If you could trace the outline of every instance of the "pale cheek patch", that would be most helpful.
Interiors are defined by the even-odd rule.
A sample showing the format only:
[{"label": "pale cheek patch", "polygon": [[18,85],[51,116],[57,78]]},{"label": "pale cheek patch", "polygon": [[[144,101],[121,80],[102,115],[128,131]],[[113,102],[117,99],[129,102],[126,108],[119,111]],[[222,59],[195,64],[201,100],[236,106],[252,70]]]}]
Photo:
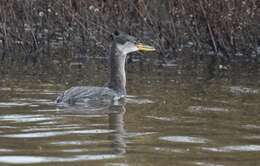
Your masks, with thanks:
[{"label": "pale cheek patch", "polygon": [[133,52],[138,51],[138,48],[135,46],[136,45],[130,42],[126,42],[124,45],[120,44],[117,44],[117,46],[118,50],[120,50],[123,54],[127,55],[126,54]]}]

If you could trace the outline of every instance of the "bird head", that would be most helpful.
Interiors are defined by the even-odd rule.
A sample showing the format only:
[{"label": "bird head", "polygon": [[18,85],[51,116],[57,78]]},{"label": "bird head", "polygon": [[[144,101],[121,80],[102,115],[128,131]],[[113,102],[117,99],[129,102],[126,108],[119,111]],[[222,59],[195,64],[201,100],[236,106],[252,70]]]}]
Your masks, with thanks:
[{"label": "bird head", "polygon": [[113,35],[112,36],[113,40],[116,44],[116,46],[123,54],[127,55],[128,53],[140,51],[141,52],[149,52],[157,50],[152,46],[147,45],[137,41],[138,40],[134,37],[122,32],[115,31]]}]

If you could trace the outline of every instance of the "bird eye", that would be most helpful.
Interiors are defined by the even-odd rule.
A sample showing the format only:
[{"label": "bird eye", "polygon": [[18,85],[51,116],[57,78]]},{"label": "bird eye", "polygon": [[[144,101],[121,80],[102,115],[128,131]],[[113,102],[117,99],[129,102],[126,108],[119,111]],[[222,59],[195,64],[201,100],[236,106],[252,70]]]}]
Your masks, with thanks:
[{"label": "bird eye", "polygon": [[120,33],[116,30],[114,32],[115,37],[116,35],[117,37]]}]

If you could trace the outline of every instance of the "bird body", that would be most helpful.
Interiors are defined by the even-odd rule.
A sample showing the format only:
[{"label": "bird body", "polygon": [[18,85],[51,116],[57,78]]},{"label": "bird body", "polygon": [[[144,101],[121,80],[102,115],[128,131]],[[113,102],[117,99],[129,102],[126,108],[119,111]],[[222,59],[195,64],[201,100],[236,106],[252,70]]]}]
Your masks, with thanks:
[{"label": "bird body", "polygon": [[77,87],[72,87],[64,92],[56,99],[56,102],[62,104],[66,104],[64,103],[70,104],[81,103],[85,103],[91,100],[104,100],[102,101],[109,100],[107,101],[113,100],[117,100],[123,97],[124,96],[120,94],[110,88],[106,87],[102,87],[86,86],[75,86]]},{"label": "bird body", "polygon": [[110,59],[110,78],[108,83],[103,87],[83,86],[73,87],[69,89],[64,92],[56,99],[56,103],[61,104],[65,103],[68,104],[84,103],[90,100],[104,100],[113,101],[118,100],[126,96],[126,80],[125,65],[127,54],[132,52],[139,51],[152,51],[156,50],[153,47],[141,44],[142,43],[136,43],[136,39],[132,36],[122,33],[116,32],[113,36],[113,43],[111,48]]}]

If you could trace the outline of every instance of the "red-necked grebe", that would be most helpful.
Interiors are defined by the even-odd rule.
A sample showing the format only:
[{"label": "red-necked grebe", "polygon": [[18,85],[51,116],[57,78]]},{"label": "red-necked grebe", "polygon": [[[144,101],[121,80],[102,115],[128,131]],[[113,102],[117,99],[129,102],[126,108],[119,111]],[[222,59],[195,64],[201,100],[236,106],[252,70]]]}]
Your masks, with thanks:
[{"label": "red-necked grebe", "polygon": [[108,83],[104,87],[82,86],[72,87],[60,95],[56,100],[57,104],[61,104],[65,103],[70,104],[83,103],[92,100],[111,100],[115,101],[125,97],[126,95],[126,82],[125,65],[127,54],[138,51],[146,52],[147,51],[155,51],[154,47],[142,44],[143,43],[138,43],[135,37],[126,34],[121,32],[116,32],[112,35],[113,41],[111,49],[110,58],[110,78]]}]

